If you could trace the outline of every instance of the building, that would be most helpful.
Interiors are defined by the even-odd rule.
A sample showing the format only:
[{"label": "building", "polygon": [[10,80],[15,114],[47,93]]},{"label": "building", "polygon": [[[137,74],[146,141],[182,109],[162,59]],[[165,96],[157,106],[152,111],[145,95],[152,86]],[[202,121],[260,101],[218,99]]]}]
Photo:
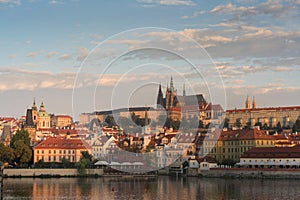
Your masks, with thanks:
[{"label": "building", "polygon": [[67,115],[52,115],[51,118],[51,127],[58,128],[63,128],[70,127],[72,125],[73,121],[72,117]]},{"label": "building", "polygon": [[268,134],[266,131],[255,129],[249,129],[247,130],[241,130],[223,131],[220,133],[216,131],[210,134],[207,134],[202,142],[202,147],[200,152],[200,156],[207,156],[211,157],[215,159],[221,164],[224,160],[231,160],[235,162],[239,162],[241,155],[245,152],[254,147],[274,147],[276,143],[276,137]]},{"label": "building", "polygon": [[240,161],[237,165],[248,168],[299,168],[300,166],[300,146],[296,146],[294,147],[277,147],[257,148],[253,148],[247,151],[241,156]]},{"label": "building", "polygon": [[50,116],[46,111],[43,100],[42,102],[39,109],[37,108],[35,98],[33,104],[31,108],[27,109],[26,116],[25,124],[24,127],[29,133],[32,143],[34,143],[34,142],[36,138],[36,131],[49,130],[50,128]]},{"label": "building", "polygon": [[45,162],[61,162],[63,158],[67,159],[71,162],[78,162],[80,159],[83,151],[87,151],[91,154],[92,154],[92,150],[91,146],[80,138],[78,137],[72,137],[68,134],[65,138],[60,136],[56,137],[50,137],[36,145],[34,148],[34,163],[39,162],[37,161],[42,160]]},{"label": "building", "polygon": [[248,96],[245,103],[245,109],[232,109],[226,111],[226,117],[229,121],[229,126],[232,127],[237,126],[237,122],[242,127],[248,126],[248,125],[252,126],[260,124],[265,125],[272,128],[277,126],[278,122],[283,127],[292,127],[295,122],[300,116],[300,106],[280,107],[258,108],[256,106],[256,99],[253,97],[252,107],[250,107],[250,101]]},{"label": "building", "polygon": [[185,86],[184,84],[183,88],[183,92],[182,96],[177,94],[177,89],[175,89],[172,76],[170,82],[170,86],[171,87],[167,86],[165,96],[164,98],[161,85],[160,83],[157,98],[157,109],[166,109],[168,118],[175,120],[181,120],[184,118],[188,120],[197,117],[198,119],[203,121],[205,125],[212,122],[220,124],[222,121],[221,119],[224,115],[224,111],[221,105],[217,104],[218,105],[213,105],[207,102],[202,94],[190,95],[186,95]]}]

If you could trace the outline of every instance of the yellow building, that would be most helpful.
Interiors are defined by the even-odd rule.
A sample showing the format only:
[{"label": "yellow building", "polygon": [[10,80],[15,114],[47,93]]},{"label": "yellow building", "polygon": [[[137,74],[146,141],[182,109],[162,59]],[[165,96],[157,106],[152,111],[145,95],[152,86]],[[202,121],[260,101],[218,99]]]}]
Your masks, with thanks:
[{"label": "yellow building", "polygon": [[65,136],[67,137],[50,137],[40,143],[34,147],[34,163],[39,162],[37,161],[42,160],[45,162],[61,162],[63,158],[67,159],[71,162],[78,162],[82,156],[81,152],[86,151],[87,151],[91,154],[92,153],[92,149],[90,145],[85,142],[79,137],[70,137],[70,135]]},{"label": "yellow building", "polygon": [[203,142],[203,149],[201,153],[203,156],[207,155],[207,156],[215,158],[218,162],[222,162],[227,159],[234,160],[232,161],[238,162],[242,154],[248,150],[254,147],[274,147],[276,142],[276,136],[268,135],[265,131],[254,129],[247,130],[243,130],[223,131],[220,133],[215,132],[210,134],[206,136],[205,140]]}]

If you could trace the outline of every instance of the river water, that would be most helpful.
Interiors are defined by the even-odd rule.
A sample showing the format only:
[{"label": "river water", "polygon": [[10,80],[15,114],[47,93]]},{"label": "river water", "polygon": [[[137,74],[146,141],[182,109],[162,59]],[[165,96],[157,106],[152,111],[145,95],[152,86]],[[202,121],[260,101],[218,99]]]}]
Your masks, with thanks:
[{"label": "river water", "polygon": [[252,179],[248,180],[244,179],[222,179],[184,178],[169,177],[144,178],[88,178],[47,178],[43,179],[37,178],[11,178],[3,180],[3,184],[2,199],[76,199],[80,200],[87,199],[122,200],[128,200],[132,199],[137,200],[175,200],[179,199],[200,200],[205,199],[209,200],[236,199],[263,200],[276,199],[280,200],[289,199],[300,199],[299,180],[266,180]]}]

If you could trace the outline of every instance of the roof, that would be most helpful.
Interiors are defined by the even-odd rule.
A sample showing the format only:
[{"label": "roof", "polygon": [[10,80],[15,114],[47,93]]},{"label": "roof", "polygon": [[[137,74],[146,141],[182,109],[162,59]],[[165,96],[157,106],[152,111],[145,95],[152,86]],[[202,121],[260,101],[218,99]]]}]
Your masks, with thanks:
[{"label": "roof", "polygon": [[213,104],[208,104],[208,105],[205,110],[207,111],[211,110],[212,111],[223,111],[223,109],[221,105],[219,104],[211,105]]},{"label": "roof", "polygon": [[291,106],[287,107],[273,107],[263,108],[259,108],[243,109],[232,109],[225,111],[228,113],[243,112],[258,111],[264,111],[262,110],[269,111],[273,110],[275,111],[279,111],[294,110],[299,110],[300,112],[300,106]]},{"label": "roof", "polygon": [[86,150],[91,149],[90,145],[78,137],[72,138],[72,137],[67,139],[66,137],[50,137],[45,140],[41,142],[34,147],[34,149],[81,149]]},{"label": "roof", "polygon": [[241,157],[242,158],[300,158],[300,146],[297,146],[293,147],[256,147],[252,148],[244,153]]}]

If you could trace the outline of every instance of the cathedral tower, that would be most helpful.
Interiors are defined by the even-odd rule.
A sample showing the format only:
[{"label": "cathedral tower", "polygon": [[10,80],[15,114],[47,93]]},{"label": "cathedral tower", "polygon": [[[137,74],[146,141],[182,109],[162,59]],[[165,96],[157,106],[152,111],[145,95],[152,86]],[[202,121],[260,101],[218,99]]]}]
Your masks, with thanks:
[{"label": "cathedral tower", "polygon": [[250,109],[251,108],[250,103],[249,97],[247,96],[245,103],[245,107],[246,109]]},{"label": "cathedral tower", "polygon": [[255,109],[257,107],[256,102],[256,100],[254,96],[253,95],[252,108]]}]

